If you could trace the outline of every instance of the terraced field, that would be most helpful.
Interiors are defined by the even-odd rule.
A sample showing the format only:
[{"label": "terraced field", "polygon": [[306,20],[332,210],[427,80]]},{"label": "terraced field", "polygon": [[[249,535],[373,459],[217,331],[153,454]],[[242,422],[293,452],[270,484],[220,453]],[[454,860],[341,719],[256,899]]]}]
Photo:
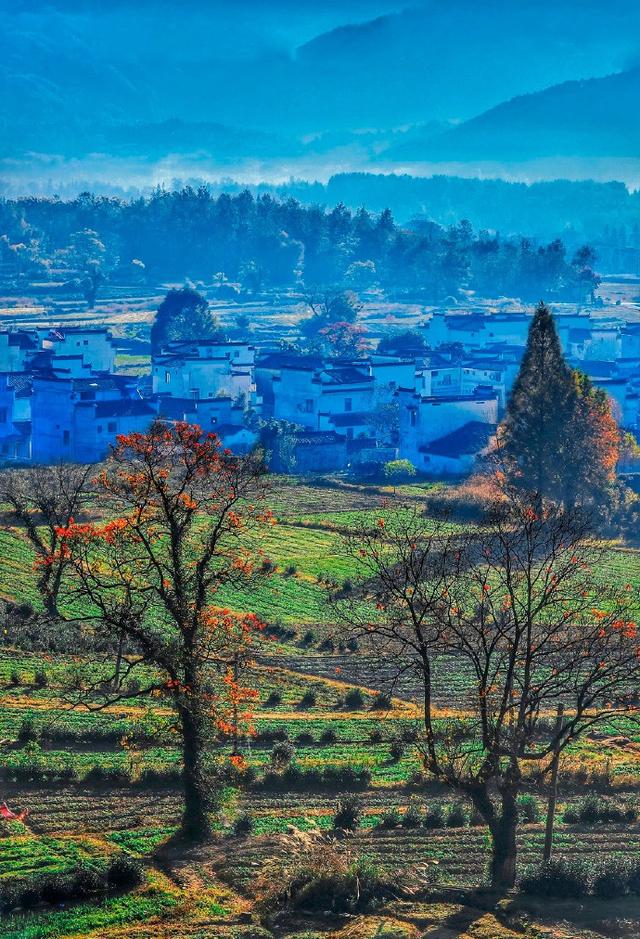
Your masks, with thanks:
[{"label": "terraced field", "polygon": [[[96,712],[72,706],[74,683],[87,664],[71,655],[46,656],[4,646],[0,654],[0,802],[30,810],[25,822],[8,822],[0,830],[0,883],[39,872],[58,873],[121,856],[139,859],[145,868],[141,884],[132,891],[67,906],[12,913],[0,920],[0,937],[15,939],[193,936],[202,939],[264,939],[254,907],[256,876],[273,855],[285,851],[290,830],[331,832],[337,803],[352,793],[362,813],[353,841],[361,853],[393,878],[410,870],[436,883],[428,904],[423,897],[390,902],[372,915],[314,922],[302,918],[273,925],[274,935],[298,939],[464,939],[629,937],[640,935],[640,901],[625,898],[615,916],[594,899],[556,909],[514,899],[484,909],[473,889],[483,883],[488,854],[485,829],[450,793],[420,777],[418,756],[410,740],[419,719],[416,689],[410,680],[391,686],[392,671],[341,644],[326,598],[325,579],[347,580],[354,572],[341,549],[340,533],[352,529],[363,512],[379,518],[388,491],[336,484],[319,486],[287,483],[272,498],[280,523],[264,536],[261,546],[276,568],[274,576],[252,593],[229,592],[223,600],[237,609],[252,609],[278,628],[273,642],[259,653],[247,682],[260,690],[253,717],[256,734],[242,743],[251,779],[226,791],[216,823],[217,837],[211,847],[193,852],[170,842],[180,820],[179,753],[170,729],[170,712],[155,699],[139,699]],[[640,849],[640,825],[634,819],[621,824],[576,825],[562,822],[562,812],[579,798],[567,771],[604,772],[606,797],[640,810],[640,728],[630,723],[583,739],[564,759],[555,850],[588,857],[636,858]],[[0,534],[0,596],[38,605],[31,552],[18,531]],[[454,717],[472,677],[453,660],[442,661],[441,721]],[[521,864],[537,861],[542,851],[544,794],[534,792],[536,819],[520,827]],[[612,545],[607,554],[607,573],[614,579],[640,587],[640,554]],[[293,743],[292,772],[275,788],[267,783],[274,743],[284,737]],[[429,491],[415,486],[405,493],[419,505]],[[212,747],[211,761],[229,753],[228,742]],[[391,707],[377,708],[380,691],[393,693]],[[251,832],[237,834],[236,821],[248,816]],[[346,786],[339,774],[346,771],[364,774]],[[311,783],[300,783],[301,774],[316,772]],[[328,768],[335,774],[332,782],[319,777]]]}]

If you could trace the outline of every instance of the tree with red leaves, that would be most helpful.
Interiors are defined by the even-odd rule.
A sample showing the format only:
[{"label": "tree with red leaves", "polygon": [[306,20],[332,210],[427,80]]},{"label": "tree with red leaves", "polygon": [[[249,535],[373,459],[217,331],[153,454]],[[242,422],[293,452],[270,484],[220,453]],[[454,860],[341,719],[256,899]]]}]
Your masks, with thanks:
[{"label": "tree with red leaves", "polygon": [[359,357],[367,350],[366,331],[364,327],[358,324],[344,321],[331,322],[320,330],[319,334],[334,356],[341,358]]},{"label": "tree with red leaves", "polygon": [[265,571],[252,560],[260,553],[250,550],[251,533],[274,520],[264,503],[263,466],[258,457],[239,458],[221,448],[218,437],[186,423],[169,425],[157,422],[147,434],[122,435],[95,484],[109,510],[109,521],[86,524],[71,523],[59,531],[61,551],[73,572],[68,588],[92,604],[91,626],[98,636],[110,641],[121,634],[127,639],[124,677],[141,676],[131,690],[113,689],[113,676],[104,676],[91,686],[88,706],[102,707],[127,697],[152,694],[167,699],[176,712],[182,741],[184,800],[182,834],[195,841],[207,838],[211,831],[208,812],[215,804],[212,779],[205,766],[208,744],[216,729],[226,735],[238,725],[240,705],[248,698],[239,681],[238,665],[247,661],[248,651],[263,628],[255,615],[234,613],[222,605],[217,597],[222,588],[246,585]]}]

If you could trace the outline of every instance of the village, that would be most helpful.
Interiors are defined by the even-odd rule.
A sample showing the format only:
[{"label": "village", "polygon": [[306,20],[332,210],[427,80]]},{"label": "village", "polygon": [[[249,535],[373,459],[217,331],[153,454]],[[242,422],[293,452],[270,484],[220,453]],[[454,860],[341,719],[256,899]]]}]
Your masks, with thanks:
[{"label": "village", "polygon": [[[0,332],[0,460],[6,464],[94,463],[104,459],[118,435],[146,431],[155,419],[195,423],[216,434],[233,452],[246,453],[267,438],[286,435],[288,446],[273,450],[273,469],[299,473],[364,472],[398,459],[409,461],[418,473],[436,478],[465,475],[491,444],[522,359],[531,313],[437,310],[429,312],[414,332],[400,334],[392,351],[371,350],[348,359],[281,349],[275,341],[197,339],[170,341],[149,358],[149,368],[139,375],[120,374],[116,368],[118,342],[106,326],[84,325],[7,329]],[[637,432],[640,409],[640,324],[592,311],[569,312],[565,309],[555,315],[565,358],[609,394],[616,419],[623,429]]]}]

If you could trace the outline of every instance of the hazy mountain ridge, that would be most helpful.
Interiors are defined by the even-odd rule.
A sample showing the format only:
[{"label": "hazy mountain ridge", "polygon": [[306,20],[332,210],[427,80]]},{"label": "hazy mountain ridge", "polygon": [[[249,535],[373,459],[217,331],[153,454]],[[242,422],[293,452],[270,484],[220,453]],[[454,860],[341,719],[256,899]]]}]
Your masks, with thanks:
[{"label": "hazy mountain ridge", "polygon": [[587,156],[640,157],[640,127],[635,117],[640,95],[640,67],[601,78],[566,82],[537,93],[516,97],[436,137],[430,137],[394,148],[389,155],[396,159],[437,159],[468,160],[527,159],[550,156]]}]

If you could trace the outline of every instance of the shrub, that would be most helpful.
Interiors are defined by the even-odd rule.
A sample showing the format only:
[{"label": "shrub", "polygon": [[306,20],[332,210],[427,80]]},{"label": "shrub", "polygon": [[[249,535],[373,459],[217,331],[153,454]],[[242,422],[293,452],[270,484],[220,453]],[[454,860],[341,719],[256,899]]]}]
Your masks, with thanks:
[{"label": "shrub", "polygon": [[350,652],[354,653],[359,650],[359,641],[354,637],[350,637],[346,643],[346,647]]},{"label": "shrub", "polygon": [[83,781],[87,785],[99,787],[104,786],[128,786],[131,781],[128,773],[123,768],[111,766],[104,767],[100,765],[96,765],[90,769],[85,776]]},{"label": "shrub", "polygon": [[142,770],[138,779],[138,785],[143,788],[154,789],[178,787],[182,781],[182,772],[179,766],[161,767],[146,767]]},{"label": "shrub", "polygon": [[401,889],[396,877],[393,881],[382,873],[369,859],[356,854],[349,840],[339,841],[327,837],[297,832],[291,835],[285,852],[265,864],[257,884],[262,907],[271,910],[286,907],[300,910],[345,913],[366,910],[374,904],[397,896]]},{"label": "shrub", "polygon": [[315,744],[315,739],[312,733],[308,732],[300,732],[295,739],[296,744],[299,746],[311,746]]},{"label": "shrub", "polygon": [[263,706],[270,707],[275,707],[281,705],[282,701],[282,695],[279,691],[275,690],[269,693],[269,695],[265,701]]},{"label": "shrub", "polygon": [[596,872],[592,887],[594,895],[602,899],[615,899],[624,896],[629,892],[630,882],[630,867],[620,860],[616,860],[601,866]]},{"label": "shrub", "polygon": [[293,576],[297,574],[297,569],[296,565],[292,564],[289,564],[285,569],[284,574],[289,577]]},{"label": "shrub", "polygon": [[30,718],[25,718],[21,723],[17,737],[19,743],[24,744],[37,741],[39,738],[39,733],[34,721]]},{"label": "shrub", "polygon": [[131,889],[139,885],[142,880],[142,867],[138,862],[128,857],[119,856],[111,860],[106,867],[96,867],[87,863],[82,863],[73,871],[38,874],[32,875],[29,879],[5,882],[0,881],[0,911],[5,913],[17,906],[29,909],[42,902],[56,905],[100,894]]},{"label": "shrub", "polygon": [[36,687],[40,688],[44,688],[48,686],[49,682],[47,673],[43,670],[36,670],[34,677],[34,683]]},{"label": "shrub", "polygon": [[443,810],[441,806],[437,805],[427,811],[423,820],[423,824],[425,828],[434,829],[445,827],[445,818]]},{"label": "shrub", "polygon": [[358,710],[364,707],[365,700],[362,691],[358,688],[351,688],[346,692],[344,700],[345,706],[350,710]]},{"label": "shrub", "polygon": [[335,648],[334,643],[330,638],[325,638],[322,642],[319,647],[320,651],[333,652]]},{"label": "shrub", "polygon": [[634,822],[637,817],[637,811],[635,807],[622,804],[617,804],[593,792],[572,806],[568,806],[563,815],[563,821],[568,824],[578,824],[591,825],[603,823],[620,824],[624,822]]},{"label": "shrub", "polygon": [[316,638],[315,633],[311,630],[307,630],[304,635],[302,639],[302,644],[305,646],[310,646],[315,642]]},{"label": "shrub", "polygon": [[319,739],[320,744],[325,745],[331,745],[336,743],[338,739],[338,736],[336,732],[333,728],[326,728],[322,733]]},{"label": "shrub", "polygon": [[143,869],[141,863],[137,860],[129,856],[122,855],[115,858],[109,865],[107,871],[107,879],[109,886],[115,890],[131,889],[142,882],[143,874]]},{"label": "shrub", "polygon": [[23,685],[23,679],[21,674],[16,669],[12,669],[9,680],[10,685],[14,687],[18,687]]},{"label": "shrub", "polygon": [[628,890],[635,895],[640,895],[640,862],[636,861],[629,866],[627,873],[627,878]]},{"label": "shrub", "polygon": [[379,823],[379,827],[389,829],[397,828],[400,824],[400,816],[396,808],[391,810],[387,810],[382,816]]},{"label": "shrub", "polygon": [[379,692],[374,696],[371,706],[372,710],[388,710],[392,709],[392,702],[391,695],[387,693]]},{"label": "shrub", "polygon": [[310,708],[316,706],[317,701],[317,697],[315,692],[311,691],[306,691],[302,697],[299,703],[299,708]]},{"label": "shrub", "polygon": [[414,803],[410,803],[402,816],[400,822],[402,827],[410,829],[417,828],[422,824],[422,814],[419,806]]},{"label": "shrub", "polygon": [[396,763],[400,761],[404,755],[405,751],[405,747],[402,741],[398,740],[393,740],[390,745],[389,752],[389,757],[391,762]]},{"label": "shrub", "polygon": [[416,727],[410,726],[404,726],[401,731],[401,739],[404,743],[408,744],[415,743],[418,738],[418,731]]},{"label": "shrub", "polygon": [[591,885],[592,873],[589,865],[580,860],[558,857],[527,869],[520,881],[519,887],[523,893],[534,896],[564,899],[578,899],[588,894]]},{"label": "shrub", "polygon": [[539,821],[539,813],[537,801],[533,795],[523,795],[518,800],[518,809],[519,817],[523,822],[532,823]]},{"label": "shrub", "polygon": [[362,811],[361,801],[356,796],[348,796],[338,801],[336,812],[334,818],[334,828],[352,831],[358,827]]},{"label": "shrub", "polygon": [[371,780],[371,772],[366,768],[362,768],[346,766],[326,766],[322,769],[316,768],[303,769],[291,763],[283,772],[277,772],[273,769],[264,773],[262,780],[262,787],[273,790],[293,790],[297,791],[313,789],[327,789],[335,791],[355,791],[367,788]]},{"label": "shrub", "polygon": [[455,802],[450,805],[447,811],[445,820],[447,828],[457,828],[464,827],[467,823],[467,815],[465,807],[461,802]]},{"label": "shrub", "polygon": [[371,743],[376,744],[381,743],[383,739],[383,735],[380,729],[374,728],[369,734],[369,739]]},{"label": "shrub", "polygon": [[271,764],[275,769],[279,769],[289,765],[295,755],[295,746],[288,740],[282,740],[275,743],[272,749],[270,758]]},{"label": "shrub", "polygon": [[235,835],[240,837],[244,837],[249,835],[253,832],[255,825],[253,817],[248,813],[243,813],[234,820],[232,828]]}]

